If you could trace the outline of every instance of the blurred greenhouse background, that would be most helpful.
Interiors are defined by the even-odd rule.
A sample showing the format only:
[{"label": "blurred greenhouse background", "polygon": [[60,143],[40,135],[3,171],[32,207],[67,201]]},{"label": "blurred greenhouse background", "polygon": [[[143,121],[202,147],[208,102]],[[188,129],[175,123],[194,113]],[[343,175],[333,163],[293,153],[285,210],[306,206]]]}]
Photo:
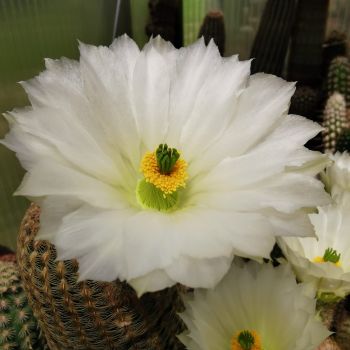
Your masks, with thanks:
[{"label": "blurred greenhouse background", "polygon": [[[350,36],[350,0],[168,0],[0,0],[0,113],[28,104],[25,94],[17,82],[31,78],[43,70],[44,57],[57,58],[63,56],[78,59],[78,40],[88,43],[108,45],[114,37],[126,32],[142,47],[150,35],[160,34],[177,47],[190,44],[203,34],[207,42],[212,36],[224,55],[239,54],[241,59],[256,57],[252,70],[269,72],[295,80],[301,80],[315,87],[321,80],[322,46],[327,36],[336,31]],[[0,144],[0,244],[15,249],[18,226],[28,204],[28,200],[12,196],[24,173],[14,155]],[[0,116],[0,139],[8,131],[5,119]],[[308,21],[311,15],[315,20]]]}]

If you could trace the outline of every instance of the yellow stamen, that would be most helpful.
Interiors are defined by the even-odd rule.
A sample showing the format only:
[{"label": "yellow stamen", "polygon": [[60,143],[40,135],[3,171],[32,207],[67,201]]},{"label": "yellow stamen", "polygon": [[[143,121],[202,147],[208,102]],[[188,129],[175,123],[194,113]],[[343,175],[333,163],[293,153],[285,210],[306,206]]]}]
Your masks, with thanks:
[{"label": "yellow stamen", "polygon": [[[315,257],[313,260],[313,262],[318,263],[324,263],[328,261],[325,261],[323,257],[319,256]],[[334,263],[332,263],[339,267],[341,266],[341,264],[339,260],[338,262]]]},{"label": "yellow stamen", "polygon": [[[256,331],[245,330],[237,332],[232,338],[231,341],[231,350],[262,350],[262,346],[260,337]],[[248,347],[243,345],[240,341],[240,336],[245,333],[248,334],[252,337],[253,341],[251,345]]]},{"label": "yellow stamen", "polygon": [[146,181],[152,183],[156,187],[162,191],[165,196],[172,193],[177,191],[181,187],[185,187],[188,176],[186,171],[187,167],[186,161],[182,159],[178,159],[175,164],[172,170],[169,174],[161,174],[158,166],[155,152],[147,152],[144,156],[141,162],[141,170],[144,175]]}]

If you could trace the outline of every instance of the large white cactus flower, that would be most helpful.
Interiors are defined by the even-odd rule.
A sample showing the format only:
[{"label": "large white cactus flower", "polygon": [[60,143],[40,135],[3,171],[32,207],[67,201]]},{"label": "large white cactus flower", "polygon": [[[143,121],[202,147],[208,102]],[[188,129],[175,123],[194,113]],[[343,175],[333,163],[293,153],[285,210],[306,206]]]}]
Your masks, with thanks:
[{"label": "large white cactus flower", "polygon": [[240,268],[233,264],[232,268],[214,290],[195,290],[193,297],[185,297],[186,310],[181,316],[189,329],[179,337],[189,350],[314,350],[330,334],[322,323],[315,318],[316,310],[315,291],[312,286],[304,283],[297,284],[293,273],[288,265],[282,265],[276,268],[269,264],[259,264],[251,262]]},{"label": "large white cactus flower", "polygon": [[32,106],[23,110],[16,110],[6,114],[11,128],[3,143],[16,152],[27,173],[17,193],[33,199],[42,206],[41,226],[38,238],[49,240],[55,244],[59,259],[76,258],[79,262],[80,279],[113,280],[117,278],[128,281],[140,293],[162,289],[178,282],[191,287],[213,287],[228,270],[234,255],[257,259],[268,256],[277,235],[312,235],[312,228],[303,208],[326,204],[328,197],[313,172],[323,161],[322,154],[308,150],[302,146],[322,129],[318,125],[298,116],[288,116],[287,112],[294,85],[276,77],[262,74],[250,76],[250,61],[239,62],[237,56],[222,59],[213,41],[206,47],[202,39],[188,47],[178,50],[160,38],[153,39],[140,51],[135,43],[124,35],[105,48],[80,44],[80,61],[62,60],[46,60],[46,70],[33,80],[23,83]]},{"label": "large white cactus flower", "polygon": [[338,296],[343,297],[350,292],[350,203],[350,193],[345,193],[337,197],[337,202],[321,208],[319,208],[319,214],[310,214],[310,218],[315,228],[317,238],[307,237],[302,238],[292,237],[284,237],[279,239],[279,243],[287,260],[291,263],[298,277],[302,281],[313,282],[318,290],[320,295],[323,293],[332,293]]}]

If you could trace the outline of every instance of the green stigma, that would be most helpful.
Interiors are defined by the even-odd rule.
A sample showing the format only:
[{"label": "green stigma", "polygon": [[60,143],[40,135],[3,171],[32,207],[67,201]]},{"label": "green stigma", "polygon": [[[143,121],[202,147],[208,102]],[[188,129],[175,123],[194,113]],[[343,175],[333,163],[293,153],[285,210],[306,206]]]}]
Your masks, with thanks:
[{"label": "green stigma", "polygon": [[169,148],[167,144],[160,144],[157,149],[156,152],[157,165],[158,165],[160,173],[163,174],[170,174],[174,166],[178,159],[179,159],[180,155],[176,149],[174,148]]},{"label": "green stigma", "polygon": [[330,262],[335,263],[335,264],[339,262],[341,255],[342,254],[338,254],[337,251],[331,248],[327,248],[323,256],[323,260],[326,262]]},{"label": "green stigma", "polygon": [[254,337],[252,333],[246,330],[244,331],[243,331],[238,335],[237,340],[241,347],[245,350],[251,350],[252,346],[253,346],[255,341]]}]

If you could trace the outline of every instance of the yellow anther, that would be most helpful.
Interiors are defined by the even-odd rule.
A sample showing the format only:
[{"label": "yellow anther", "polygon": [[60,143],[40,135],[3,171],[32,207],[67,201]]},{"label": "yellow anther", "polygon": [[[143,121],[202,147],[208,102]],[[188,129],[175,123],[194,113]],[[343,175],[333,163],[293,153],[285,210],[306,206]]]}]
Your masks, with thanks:
[{"label": "yellow anther", "polygon": [[[315,259],[314,257],[313,262],[318,263],[324,263],[328,261],[325,261],[323,257],[319,256],[315,257]],[[340,259],[338,262],[334,263],[332,263],[339,267],[341,266]]]},{"label": "yellow anther", "polygon": [[144,156],[141,162],[141,170],[144,175],[146,181],[152,184],[163,192],[165,198],[166,194],[167,195],[177,191],[181,187],[185,187],[188,176],[186,171],[187,167],[186,161],[182,159],[178,159],[175,164],[172,170],[169,174],[161,174],[158,166],[155,152],[147,152]]}]

